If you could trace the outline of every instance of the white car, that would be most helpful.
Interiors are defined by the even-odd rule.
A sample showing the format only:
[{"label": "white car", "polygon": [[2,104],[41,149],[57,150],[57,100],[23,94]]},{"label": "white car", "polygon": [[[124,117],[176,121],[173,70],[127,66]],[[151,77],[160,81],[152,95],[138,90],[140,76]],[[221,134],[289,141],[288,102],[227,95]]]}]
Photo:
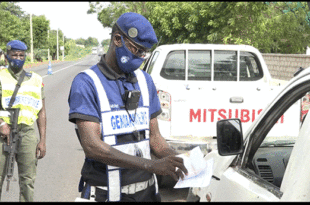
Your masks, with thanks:
[{"label": "white car", "polygon": [[310,68],[307,68],[290,80],[284,88],[270,101],[268,106],[264,109],[260,115],[243,134],[242,123],[239,119],[228,119],[222,120],[217,123],[217,140],[218,150],[214,150],[205,156],[206,160],[214,158],[213,172],[210,185],[206,187],[192,187],[189,192],[188,201],[212,202],[227,201],[310,201],[310,115],[306,116],[304,121],[300,123],[300,117],[297,116],[286,129],[286,133],[275,137],[273,132],[276,127],[281,121],[282,116],[300,106],[301,100],[306,93],[310,91]]}]

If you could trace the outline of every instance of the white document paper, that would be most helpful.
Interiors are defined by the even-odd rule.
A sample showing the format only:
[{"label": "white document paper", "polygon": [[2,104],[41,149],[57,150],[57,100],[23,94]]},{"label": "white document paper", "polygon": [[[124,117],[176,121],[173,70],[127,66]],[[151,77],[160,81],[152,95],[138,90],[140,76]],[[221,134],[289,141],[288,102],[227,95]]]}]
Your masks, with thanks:
[{"label": "white document paper", "polygon": [[203,154],[200,149],[199,146],[198,146],[193,149],[187,153],[181,154],[176,156],[183,158],[183,160],[184,164],[188,171],[188,175],[184,175],[184,179],[182,181],[181,177],[174,187],[175,188],[199,187],[205,187],[209,185],[212,176],[213,168],[213,158],[206,161],[203,157]]}]

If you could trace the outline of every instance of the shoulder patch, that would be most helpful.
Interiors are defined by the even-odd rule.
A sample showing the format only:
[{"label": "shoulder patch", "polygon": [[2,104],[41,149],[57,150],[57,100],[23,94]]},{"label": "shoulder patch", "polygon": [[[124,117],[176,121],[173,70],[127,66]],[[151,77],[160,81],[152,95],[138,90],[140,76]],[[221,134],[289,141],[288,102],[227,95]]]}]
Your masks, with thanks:
[{"label": "shoulder patch", "polygon": [[32,73],[28,72],[27,71],[25,75],[28,77],[31,77],[32,75]]}]

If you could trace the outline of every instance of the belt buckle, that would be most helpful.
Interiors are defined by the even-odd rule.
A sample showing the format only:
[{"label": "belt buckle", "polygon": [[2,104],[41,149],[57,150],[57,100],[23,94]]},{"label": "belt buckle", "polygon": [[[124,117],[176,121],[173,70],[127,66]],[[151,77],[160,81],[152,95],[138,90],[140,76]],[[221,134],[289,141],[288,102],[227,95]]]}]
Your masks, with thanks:
[{"label": "belt buckle", "polygon": [[147,188],[148,182],[149,181],[143,181],[145,182],[140,182],[136,183],[136,192],[142,191],[143,190]]},{"label": "belt buckle", "polygon": [[136,192],[136,184],[135,183],[133,184],[128,185],[128,194],[135,194]]},{"label": "belt buckle", "polygon": [[148,180],[143,182],[139,182],[127,185],[122,187],[121,191],[123,192],[121,193],[130,194],[135,194],[137,192],[141,191],[145,189],[149,186],[152,186],[153,185],[155,181],[154,176],[152,178]]}]

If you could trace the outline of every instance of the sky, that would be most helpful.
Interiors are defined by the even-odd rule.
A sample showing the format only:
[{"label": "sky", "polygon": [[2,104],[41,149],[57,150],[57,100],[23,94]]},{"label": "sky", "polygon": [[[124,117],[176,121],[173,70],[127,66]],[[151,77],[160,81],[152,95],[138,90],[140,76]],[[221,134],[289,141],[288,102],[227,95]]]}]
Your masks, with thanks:
[{"label": "sky", "polygon": [[[87,10],[89,9],[89,2],[61,2],[51,1],[49,2],[21,2],[17,3],[21,8],[24,11],[29,14],[31,13],[37,16],[41,15],[45,15],[46,19],[50,21],[50,28],[53,30],[57,30],[58,27],[64,34],[66,38],[70,38],[75,40],[79,38],[87,39],[89,37],[93,37],[98,39],[99,43],[103,40],[110,39],[111,28],[103,28],[102,24],[97,20],[97,14],[87,14]],[[108,4],[108,2],[102,2],[101,5]]]}]

